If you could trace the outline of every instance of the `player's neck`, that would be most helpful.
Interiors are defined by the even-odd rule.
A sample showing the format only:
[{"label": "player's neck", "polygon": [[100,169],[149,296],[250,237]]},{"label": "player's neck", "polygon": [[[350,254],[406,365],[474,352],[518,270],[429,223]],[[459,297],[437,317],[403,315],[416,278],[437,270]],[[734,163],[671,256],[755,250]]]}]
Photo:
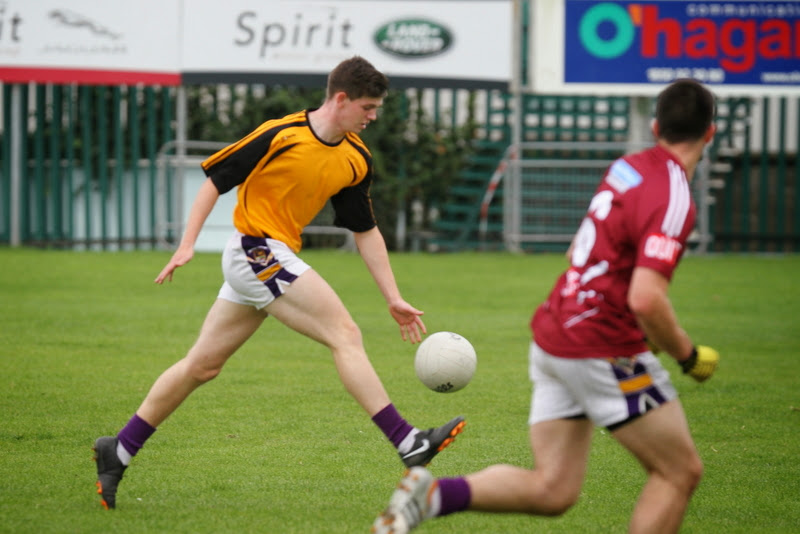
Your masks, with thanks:
[{"label": "player's neck", "polygon": [[668,143],[662,139],[657,144],[672,154],[681,164],[686,172],[687,180],[692,181],[697,165],[702,158],[705,145],[704,141],[687,142],[679,143]]},{"label": "player's neck", "polygon": [[338,127],[333,115],[330,107],[327,102],[319,108],[307,114],[310,126],[317,137],[326,143],[335,144],[342,140],[345,135],[345,131]]}]

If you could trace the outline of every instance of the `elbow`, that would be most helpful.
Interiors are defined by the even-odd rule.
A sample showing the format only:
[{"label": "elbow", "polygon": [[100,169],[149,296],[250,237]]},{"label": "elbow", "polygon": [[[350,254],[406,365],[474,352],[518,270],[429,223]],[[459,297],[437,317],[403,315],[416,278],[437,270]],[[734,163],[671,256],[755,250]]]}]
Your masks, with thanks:
[{"label": "elbow", "polygon": [[629,294],[627,301],[628,306],[636,317],[649,315],[654,306],[653,299],[640,294]]},{"label": "elbow", "polygon": [[647,268],[636,268],[633,274],[630,287],[627,296],[627,304],[632,313],[641,321],[649,318],[658,316],[663,310],[665,304],[668,281],[664,276],[657,272]]},{"label": "elbow", "polygon": [[628,296],[627,303],[629,308],[640,323],[647,323],[649,318],[656,316],[660,305],[658,295],[650,292],[631,292]]}]

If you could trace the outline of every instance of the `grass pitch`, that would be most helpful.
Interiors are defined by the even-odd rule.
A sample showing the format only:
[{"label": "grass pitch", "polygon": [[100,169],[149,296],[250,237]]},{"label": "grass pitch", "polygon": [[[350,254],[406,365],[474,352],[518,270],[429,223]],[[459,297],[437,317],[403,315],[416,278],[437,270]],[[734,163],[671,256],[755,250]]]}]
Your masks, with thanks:
[{"label": "grass pitch", "polygon": [[[270,320],[230,361],[219,377],[196,392],[160,428],[135,459],[121,484],[115,512],[103,512],[94,491],[95,475],[91,447],[96,436],[116,433],[133,413],[157,376],[189,349],[221,282],[218,254],[200,254],[165,287],[151,282],[169,258],[168,252],[92,253],[0,249],[0,517],[0,532],[341,533],[365,532],[387,501],[403,469],[390,444],[342,388],[326,349]],[[683,326],[696,342],[716,347],[723,356],[718,374],[702,386],[683,376],[669,363],[707,472],[691,504],[682,533],[800,532],[800,282],[800,257],[711,256],[685,258],[670,293]],[[561,256],[491,254],[393,255],[393,266],[405,299],[421,309],[429,332],[452,329],[469,338],[480,358],[476,375],[468,388],[450,395],[430,392],[413,375],[413,346],[403,342],[359,256],[335,251],[308,251],[302,256],[331,282],[362,329],[367,349],[396,406],[413,424],[429,428],[461,413],[469,420],[465,433],[431,465],[436,476],[454,476],[500,462],[531,466],[526,426],[531,391],[527,376],[528,321],[534,308],[544,298],[565,262]],[[563,517],[554,519],[468,513],[424,523],[419,533],[623,533],[644,477],[636,462],[603,430],[597,430],[581,501]]]}]

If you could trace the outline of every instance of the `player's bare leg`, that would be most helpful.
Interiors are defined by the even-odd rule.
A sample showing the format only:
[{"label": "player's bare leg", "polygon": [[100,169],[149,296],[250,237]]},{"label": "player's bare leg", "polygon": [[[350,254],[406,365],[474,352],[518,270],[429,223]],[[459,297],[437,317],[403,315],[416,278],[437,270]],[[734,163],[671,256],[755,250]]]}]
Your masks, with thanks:
[{"label": "player's bare leg", "polygon": [[[530,428],[531,444],[536,464],[533,470],[502,464],[494,465],[465,477],[470,498],[468,510],[503,513],[523,513],[546,516],[556,516],[564,513],[577,501],[583,483],[594,425],[587,420],[561,420],[537,423]],[[371,530],[377,534],[406,533],[425,520],[443,513],[444,482],[452,483],[453,479],[436,481],[428,470],[412,467],[398,485],[387,506],[375,520]],[[460,500],[450,485],[450,498]],[[460,508],[451,508],[449,513]]]},{"label": "player's bare leg", "polygon": [[[162,373],[153,385],[137,412],[118,436],[106,436],[96,439],[94,447],[98,478],[96,483],[103,508],[115,509],[118,486],[132,456],[163,421],[199,386],[218,375],[228,358],[247,340],[263,321],[267,314],[252,307],[244,306],[218,298],[209,311],[196,341],[185,357]],[[123,434],[137,448],[133,451],[126,450],[120,438]]]},{"label": "player's bare leg", "polygon": [[535,465],[533,470],[506,465],[495,465],[465,477],[470,486],[471,494],[470,510],[493,512],[514,512],[550,516],[562,514],[572,506],[578,499],[585,475],[593,431],[593,424],[587,419],[566,420],[562,419],[533,424],[530,429],[530,438]]},{"label": "player's bare leg", "polygon": [[341,381],[348,392],[369,415],[375,423],[395,446],[402,461],[408,467],[428,464],[434,456],[450,445],[465,426],[464,418],[459,416],[438,427],[423,429],[416,428],[400,416],[393,405],[364,348],[360,330],[336,293],[316,271],[308,270],[295,280],[283,296],[266,307],[266,311],[291,328],[321,343],[330,349]]},{"label": "player's bare leg", "polygon": [[678,400],[673,400],[648,413],[615,431],[613,436],[636,456],[648,473],[648,479],[637,502],[630,524],[631,534],[644,533],[653,534],[678,532],[690,499],[702,476],[702,464],[692,440],[683,409]]},{"label": "player's bare leg", "polygon": [[266,307],[266,311],[291,328],[323,344],[331,350],[338,373],[345,388],[366,411],[371,417],[391,402],[365,351],[360,330],[339,297],[326,281],[314,270],[310,269],[297,278],[288,289],[285,294]]},{"label": "player's bare leg", "polygon": [[265,312],[257,310],[251,306],[246,306],[218,298],[209,310],[197,340],[186,356],[162,373],[153,385],[137,412],[140,417],[154,427],[160,425],[196,388],[217,376],[228,359],[258,328],[267,316]]}]

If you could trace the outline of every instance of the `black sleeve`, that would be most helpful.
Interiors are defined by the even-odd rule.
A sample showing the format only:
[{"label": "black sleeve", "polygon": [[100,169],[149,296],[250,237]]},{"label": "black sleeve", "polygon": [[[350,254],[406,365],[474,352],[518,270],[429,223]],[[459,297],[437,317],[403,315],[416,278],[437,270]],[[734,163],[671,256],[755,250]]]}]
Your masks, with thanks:
[{"label": "black sleeve", "polygon": [[213,165],[204,169],[205,174],[211,179],[220,194],[224,194],[245,181],[256,167],[258,163],[267,153],[276,130],[271,129],[240,146],[232,145],[224,149],[231,152]]},{"label": "black sleeve", "polygon": [[372,204],[369,191],[373,174],[369,173],[366,178],[357,185],[344,188],[330,199],[335,212],[334,225],[346,228],[354,232],[363,232],[372,229],[377,225],[372,208]]}]

